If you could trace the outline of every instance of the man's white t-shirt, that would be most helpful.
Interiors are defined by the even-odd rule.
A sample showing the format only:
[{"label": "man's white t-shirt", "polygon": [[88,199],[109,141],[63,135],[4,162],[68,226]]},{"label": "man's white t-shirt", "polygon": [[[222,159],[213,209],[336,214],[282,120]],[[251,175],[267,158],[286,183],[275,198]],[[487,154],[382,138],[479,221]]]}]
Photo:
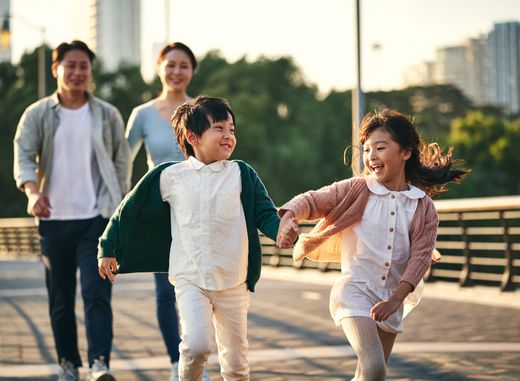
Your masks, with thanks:
[{"label": "man's white t-shirt", "polygon": [[59,123],[53,139],[53,154],[51,172],[48,182],[48,195],[51,207],[51,214],[48,220],[67,220],[92,218],[99,215],[97,200],[101,180],[99,170],[92,145],[92,119],[88,101],[83,106],[77,109],[68,109],[60,105],[58,109]]}]

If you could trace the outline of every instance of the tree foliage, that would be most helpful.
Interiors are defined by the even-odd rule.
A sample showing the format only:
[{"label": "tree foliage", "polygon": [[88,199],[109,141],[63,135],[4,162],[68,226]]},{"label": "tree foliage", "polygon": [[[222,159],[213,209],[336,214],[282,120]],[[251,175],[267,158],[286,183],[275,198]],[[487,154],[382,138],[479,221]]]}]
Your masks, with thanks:
[{"label": "tree foliage", "polygon": [[486,115],[481,111],[470,111],[463,117],[454,119],[451,126],[451,130],[448,138],[450,145],[453,145],[456,156],[464,160],[467,167],[473,169],[470,174],[450,196],[463,197],[490,196],[513,194],[518,194],[520,190],[520,183],[518,172],[520,165],[520,158],[515,152],[520,142],[520,119],[509,121],[502,117],[490,114]]},{"label": "tree foliage", "polygon": [[[299,192],[317,188],[351,175],[351,171],[343,162],[345,148],[351,144],[351,91],[333,91],[325,95],[319,94],[317,87],[305,81],[301,71],[289,57],[272,58],[261,57],[254,61],[243,58],[230,63],[217,51],[211,51],[201,58],[188,92],[192,96],[203,94],[228,98],[236,114],[238,144],[233,158],[242,159],[252,164],[261,176],[275,202],[279,205]],[[519,167],[519,158],[514,151],[520,141],[520,120],[509,122],[503,119],[501,111],[492,107],[478,109],[458,90],[451,86],[414,87],[401,90],[367,93],[367,110],[396,109],[412,117],[425,139],[455,145],[455,157],[464,158],[473,171],[463,183],[445,195],[463,197],[517,193],[519,185],[515,169]],[[0,131],[2,138],[0,142],[1,189],[0,214],[4,217],[24,216],[26,199],[15,187],[12,177],[12,142],[17,124],[24,109],[37,99],[37,51],[25,53],[19,64],[0,63]],[[118,107],[125,121],[134,107],[158,95],[161,87],[159,79],[147,84],[142,78],[139,67],[123,65],[114,72],[106,72],[101,65],[95,64],[93,74],[95,83],[92,88],[95,94]],[[134,182],[147,170],[143,153],[136,160],[134,171]],[[57,86],[49,71],[47,82],[49,93]]]}]

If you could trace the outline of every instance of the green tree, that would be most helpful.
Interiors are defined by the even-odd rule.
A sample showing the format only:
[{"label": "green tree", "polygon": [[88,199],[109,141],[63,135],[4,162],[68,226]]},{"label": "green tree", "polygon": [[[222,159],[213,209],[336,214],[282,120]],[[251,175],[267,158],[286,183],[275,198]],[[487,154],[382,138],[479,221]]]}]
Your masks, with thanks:
[{"label": "green tree", "polygon": [[[344,150],[351,144],[351,91],[333,91],[321,97],[315,85],[304,80],[301,71],[288,56],[272,59],[264,57],[251,61],[243,58],[231,63],[224,59],[218,51],[211,51],[201,58],[188,92],[192,96],[203,94],[228,98],[236,114],[238,145],[233,157],[248,161],[257,169],[276,203],[280,204],[296,194],[351,176],[350,165],[351,150],[347,153],[349,163],[346,167],[343,161]],[[491,196],[518,192],[518,175],[519,159],[514,152],[520,141],[520,119],[512,122],[504,121],[501,109],[489,106],[477,108],[458,90],[451,86],[413,87],[401,90],[367,93],[367,110],[396,109],[411,116],[426,140],[455,145],[455,157],[463,158],[473,171],[461,185],[452,187],[445,197]],[[37,99],[37,51],[25,53],[18,65],[0,64],[0,131],[1,135],[0,158],[2,198],[0,202],[0,216],[24,216],[26,200],[24,194],[16,190],[12,178],[12,140],[20,117],[25,108]],[[157,77],[150,84],[144,81],[137,66],[124,65],[112,72],[106,72],[100,63],[94,63],[94,93],[119,108],[125,121],[134,107],[159,95],[161,84]],[[147,170],[142,150],[134,168],[134,183]],[[56,86],[49,70],[47,83],[50,92]]]},{"label": "green tree", "polygon": [[502,118],[492,115],[486,115],[479,111],[469,111],[465,117],[453,119],[449,140],[450,145],[454,145],[454,156],[465,160],[465,167],[471,168],[472,172],[464,180],[461,185],[453,188],[453,192],[449,192],[449,197],[465,197],[492,196],[510,194],[518,194],[519,190],[518,170],[520,160],[516,152],[517,145],[520,141],[520,120],[509,122]]},{"label": "green tree", "polygon": [[[0,158],[0,189],[2,189],[2,197],[0,201],[0,216],[19,216],[25,214],[26,204],[26,199],[24,194],[16,189],[12,174],[13,170],[13,140],[18,122],[25,108],[38,99],[38,47],[34,51],[23,55],[19,64],[15,66],[10,63],[0,63],[0,99],[3,99],[0,103],[0,150],[1,154]],[[49,70],[46,77],[47,90],[48,94],[52,88],[53,79],[50,70],[50,66],[46,65]],[[46,61],[50,61],[51,50],[45,45]]]}]

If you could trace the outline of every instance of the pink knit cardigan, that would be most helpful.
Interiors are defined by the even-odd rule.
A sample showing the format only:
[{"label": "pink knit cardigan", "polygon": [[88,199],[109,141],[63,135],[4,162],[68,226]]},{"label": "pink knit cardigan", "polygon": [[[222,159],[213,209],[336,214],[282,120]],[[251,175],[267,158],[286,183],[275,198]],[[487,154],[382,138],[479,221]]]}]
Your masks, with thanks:
[{"label": "pink knit cardigan", "polygon": [[[306,257],[312,260],[328,262],[340,262],[341,256],[341,232],[351,226],[362,218],[370,192],[363,177],[353,177],[330,185],[315,191],[310,191],[295,197],[281,207],[279,212],[281,216],[288,210],[293,211],[297,220],[313,220],[320,219],[314,228],[307,234],[301,234],[293,252],[293,257],[296,262]],[[410,257],[401,281],[406,281],[415,287],[423,277],[431,264],[437,234],[438,218],[433,202],[429,196],[419,199],[416,211],[412,220],[409,234],[410,240]]]}]

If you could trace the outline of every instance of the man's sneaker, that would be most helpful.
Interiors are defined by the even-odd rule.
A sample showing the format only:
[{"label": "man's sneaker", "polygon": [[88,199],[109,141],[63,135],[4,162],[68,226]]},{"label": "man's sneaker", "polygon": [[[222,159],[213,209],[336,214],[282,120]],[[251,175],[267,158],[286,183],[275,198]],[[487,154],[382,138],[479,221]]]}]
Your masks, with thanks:
[{"label": "man's sneaker", "polygon": [[170,381],[178,381],[179,379],[179,371],[178,367],[179,363],[178,362],[174,362],[172,365],[171,373],[170,377]]},{"label": "man's sneaker", "polygon": [[93,364],[86,377],[86,381],[115,381],[114,376],[110,372],[106,364],[103,355],[99,358],[94,360]]},{"label": "man's sneaker", "polygon": [[75,366],[75,365],[68,361],[64,359],[62,359],[60,365],[60,367],[58,371],[58,381],[79,381],[79,374],[78,370]]}]

